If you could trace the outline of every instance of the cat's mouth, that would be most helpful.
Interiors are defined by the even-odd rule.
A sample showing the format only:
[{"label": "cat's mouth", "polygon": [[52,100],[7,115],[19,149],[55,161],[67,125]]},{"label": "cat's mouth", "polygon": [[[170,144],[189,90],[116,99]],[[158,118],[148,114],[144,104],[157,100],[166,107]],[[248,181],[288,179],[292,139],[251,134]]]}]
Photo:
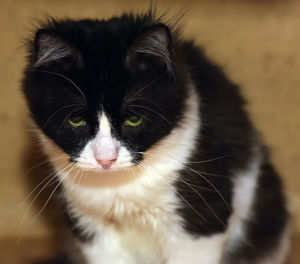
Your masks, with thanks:
[{"label": "cat's mouth", "polygon": [[116,188],[132,182],[137,179],[141,172],[137,165],[130,161],[117,163],[112,165],[109,169],[105,169],[100,166],[95,166],[91,164],[79,161],[74,163],[74,164],[77,169],[72,170],[68,175],[68,177],[64,179],[70,183],[79,187],[92,188]]}]

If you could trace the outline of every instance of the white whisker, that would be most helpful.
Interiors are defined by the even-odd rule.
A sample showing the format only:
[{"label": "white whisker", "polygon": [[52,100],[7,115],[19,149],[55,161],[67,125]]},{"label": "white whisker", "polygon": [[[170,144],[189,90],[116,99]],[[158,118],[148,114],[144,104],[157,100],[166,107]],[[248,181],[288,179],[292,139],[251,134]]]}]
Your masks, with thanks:
[{"label": "white whisker", "polygon": [[[53,113],[48,119],[42,126],[41,128],[44,129],[56,114],[65,109],[68,108],[76,106],[84,106],[81,104],[69,104],[71,105],[67,105],[62,107]],[[69,114],[67,118],[71,115],[72,114]],[[65,119],[66,121],[66,118]]]},{"label": "white whisker", "polygon": [[132,95],[127,99],[126,98],[126,102],[128,102],[133,98],[144,90],[149,87],[156,82],[162,78],[166,72],[165,72],[159,76],[155,79],[143,87],[134,94]]},{"label": "white whisker", "polygon": [[[27,207],[20,222],[20,229],[21,229],[24,222],[26,216],[34,203],[42,192],[44,190],[48,187],[52,185],[52,184],[56,182],[53,180],[57,179],[57,175],[58,175],[71,166],[73,165],[71,164],[69,164],[69,165],[65,167],[61,170],[58,172],[55,171],[50,174],[49,176],[53,176],[50,179],[42,188],[37,194]],[[19,232],[20,234],[18,240],[19,243],[21,239],[23,234],[25,231],[25,229],[22,229],[24,230]],[[33,219],[32,223],[34,221]],[[49,178],[48,176],[47,178]]]},{"label": "white whisker", "polygon": [[141,105],[134,105],[130,104],[132,105],[128,105],[134,107],[138,107],[146,109],[155,113],[163,119],[170,125],[171,125],[170,121],[161,114],[158,112],[148,107]]},{"label": "white whisker", "polygon": [[[20,203],[16,209],[17,210],[27,201],[34,192],[39,187],[48,179],[54,174],[52,173],[49,175],[40,182],[30,193],[26,195],[26,196]],[[25,176],[38,167],[44,164],[50,163],[49,162],[47,159],[46,161],[44,161],[38,164],[27,171],[24,176]],[[66,158],[64,157],[60,157],[62,158],[53,159],[54,161],[63,160]]]},{"label": "white whisker", "polygon": [[[210,223],[194,208],[180,193],[176,190],[176,188],[171,185],[162,177],[161,178],[164,182],[166,184],[180,197],[181,197],[184,202],[199,216],[202,220],[208,224]],[[138,168],[139,166],[144,167],[142,164],[137,164]]]},{"label": "white whisker", "polygon": [[[198,175],[208,183],[217,193],[224,202],[228,209],[231,210],[232,210],[228,203],[227,203],[225,199],[218,189],[204,176],[199,172],[187,166],[184,166],[184,169],[187,169],[197,174]],[[156,154],[150,153],[145,153],[143,154],[148,154],[153,156],[155,157],[162,158],[166,157],[170,159],[171,162],[174,162],[174,164],[178,164],[178,161],[177,161],[173,158],[169,156],[164,156]],[[218,176],[219,178],[219,175],[213,175],[212,173],[212,176]],[[207,172],[206,174],[208,174]],[[211,175],[210,173],[209,175]]]},{"label": "white whisker", "polygon": [[85,103],[87,103],[86,98],[84,94],[80,88],[69,78],[59,73],[45,70],[39,70],[33,69],[35,70],[28,70],[26,71],[34,72],[38,72],[50,74],[58,76],[68,81],[77,89],[79,93],[83,96]]}]

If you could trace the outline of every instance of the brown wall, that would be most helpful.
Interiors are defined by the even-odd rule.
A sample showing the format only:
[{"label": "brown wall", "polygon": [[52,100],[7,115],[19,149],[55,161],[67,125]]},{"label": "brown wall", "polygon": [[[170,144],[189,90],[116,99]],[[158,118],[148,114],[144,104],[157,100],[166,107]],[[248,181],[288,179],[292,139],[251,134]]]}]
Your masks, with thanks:
[{"label": "brown wall", "polygon": [[[233,80],[239,84],[249,103],[248,108],[252,117],[263,137],[272,150],[272,158],[284,180],[294,216],[292,264],[300,263],[300,256],[295,247],[300,247],[300,178],[298,174],[300,159],[299,151],[300,141],[299,133],[300,127],[300,0],[266,1],[216,1],[160,0],[158,4],[158,11],[168,11],[169,17],[185,7],[186,13],[182,20],[185,36],[195,39],[197,43],[203,45],[208,55],[221,65]],[[29,33],[35,18],[43,18],[47,14],[59,17],[108,17],[132,10],[136,11],[148,9],[148,1],[118,0],[102,1],[84,0],[63,1],[55,0],[50,1],[42,0],[0,0],[0,115],[1,121],[0,138],[0,263],[17,263],[14,258],[19,259],[29,255],[40,255],[44,253],[46,246],[40,243],[48,234],[48,229],[40,216],[36,221],[32,221],[42,204],[38,202],[33,204],[31,211],[25,212],[31,201],[20,204],[33,187],[33,182],[38,182],[38,172],[34,169],[25,175],[29,168],[33,167],[37,160],[43,160],[33,150],[32,139],[29,135],[24,104],[18,88],[24,63],[23,38]],[[35,177],[29,184],[29,176]],[[21,244],[15,243],[20,237]]]}]

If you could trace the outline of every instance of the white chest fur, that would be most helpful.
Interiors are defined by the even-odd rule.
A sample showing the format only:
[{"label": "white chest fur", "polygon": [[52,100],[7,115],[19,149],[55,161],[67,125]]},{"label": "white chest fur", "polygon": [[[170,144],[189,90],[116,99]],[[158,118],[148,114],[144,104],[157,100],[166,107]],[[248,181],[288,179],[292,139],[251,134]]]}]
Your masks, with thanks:
[{"label": "white chest fur", "polygon": [[174,224],[172,220],[162,230],[159,226],[155,231],[150,228],[139,229],[132,226],[126,229],[120,230],[116,228],[106,226],[99,230],[99,236],[94,240],[92,244],[83,244],[82,249],[87,259],[89,264],[115,263],[118,264],[177,264],[187,263],[196,264],[215,264],[219,263],[223,246],[226,237],[225,233],[195,240],[188,236],[182,231],[178,229],[178,225]]}]

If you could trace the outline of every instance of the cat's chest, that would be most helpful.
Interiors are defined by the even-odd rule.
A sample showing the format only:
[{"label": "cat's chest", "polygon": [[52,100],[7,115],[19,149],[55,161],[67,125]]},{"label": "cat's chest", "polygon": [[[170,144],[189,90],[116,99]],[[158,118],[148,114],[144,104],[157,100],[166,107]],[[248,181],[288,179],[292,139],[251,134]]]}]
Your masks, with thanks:
[{"label": "cat's chest", "polygon": [[123,194],[102,193],[101,194],[88,192],[85,193],[76,191],[77,197],[68,196],[77,205],[73,210],[80,210],[80,223],[81,228],[89,233],[95,234],[93,240],[82,244],[83,255],[87,258],[87,264],[151,264],[155,263],[160,264],[181,264],[189,259],[189,263],[198,264],[200,259],[205,264],[217,264],[225,237],[222,235],[196,239],[190,236],[183,228],[183,220],[178,213],[179,204],[178,199],[174,193],[170,192],[157,192],[151,195],[132,196]]},{"label": "cat's chest", "polygon": [[89,263],[95,263],[138,264],[150,264],[154,263],[161,264],[166,263],[167,258],[172,238],[167,236],[173,230],[178,228],[176,219],[169,219],[168,223],[162,221],[163,217],[164,216],[152,215],[147,218],[136,220],[132,219],[131,222],[125,219],[124,223],[102,220],[96,228],[96,235],[93,242],[84,246],[85,254],[89,259]]},{"label": "cat's chest", "polygon": [[170,245],[172,240],[170,234],[175,234],[182,231],[181,226],[182,219],[176,214],[177,204],[177,200],[175,195],[158,193],[145,199],[126,196],[126,200],[122,195],[108,195],[104,200],[103,193],[101,199],[94,196],[94,200],[90,199],[82,199],[82,201],[90,200],[89,204],[77,202],[75,211],[80,210],[80,226],[86,231],[93,234],[94,239],[88,243],[83,244],[84,254],[88,259],[88,264],[110,263],[143,264],[154,263],[161,264],[166,263]]},{"label": "cat's chest", "polygon": [[92,243],[88,243],[83,245],[82,249],[88,264],[108,264],[112,263],[117,264],[181,264],[187,261],[191,264],[198,264],[200,260],[204,264],[215,264],[219,263],[223,246],[227,236],[226,233],[213,235],[209,237],[201,237],[198,239],[193,239],[182,230],[178,224],[177,220],[170,218],[167,223],[157,223],[156,227],[149,225],[140,226],[138,225],[126,225],[116,226],[103,223],[99,225],[96,237]]}]

